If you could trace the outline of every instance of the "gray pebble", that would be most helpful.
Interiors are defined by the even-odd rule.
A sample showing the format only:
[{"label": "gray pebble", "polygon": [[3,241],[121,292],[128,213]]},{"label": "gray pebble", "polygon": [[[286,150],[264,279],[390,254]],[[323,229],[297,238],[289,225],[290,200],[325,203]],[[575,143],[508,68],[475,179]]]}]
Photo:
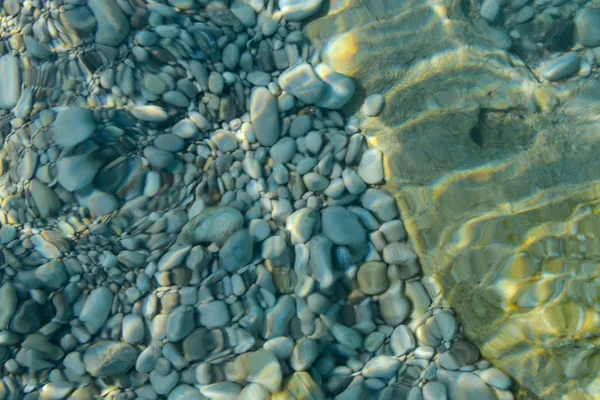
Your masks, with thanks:
[{"label": "gray pebble", "polygon": [[369,149],[363,153],[363,154],[359,165],[357,171],[360,176],[367,184],[374,185],[381,183],[384,177],[383,162],[383,156],[380,150],[376,149]]},{"label": "gray pebble", "polygon": [[379,115],[383,109],[384,104],[385,100],[381,94],[377,93],[368,96],[365,100],[363,105],[362,110],[365,115],[369,117],[373,117]]},{"label": "gray pebble", "polygon": [[240,229],[229,237],[219,252],[219,256],[222,267],[229,272],[234,272],[248,264],[253,256],[253,241],[252,237],[247,229]]},{"label": "gray pebble", "polygon": [[276,161],[282,164],[285,164],[291,161],[295,154],[296,148],[296,144],[295,140],[289,137],[283,137],[271,147],[270,152],[271,157]]},{"label": "gray pebble", "polygon": [[92,345],[85,351],[83,359],[87,372],[96,377],[104,377],[122,375],[128,372],[135,364],[137,357],[137,352],[134,347],[124,342],[101,340]]},{"label": "gray pebble", "polygon": [[183,339],[194,330],[194,311],[192,307],[182,305],[170,312],[167,321],[167,331],[166,329],[167,338],[172,342],[176,342]]},{"label": "gray pebble", "polygon": [[314,192],[320,192],[326,189],[330,181],[325,177],[317,173],[311,172],[304,175],[302,179],[303,179],[304,183],[308,189]]},{"label": "gray pebble", "polygon": [[223,327],[229,324],[230,320],[230,312],[226,303],[220,300],[216,300],[209,303],[200,304],[197,308],[199,315],[199,320],[200,324],[208,328],[212,328]]},{"label": "gray pebble", "polygon": [[257,87],[252,92],[250,103],[250,116],[258,142],[264,146],[271,146],[277,142],[280,134],[280,127],[277,100],[265,87]]},{"label": "gray pebble", "polygon": [[557,58],[544,62],[541,67],[543,77],[550,81],[558,81],[563,80],[577,73],[580,67],[580,56],[576,53],[567,53]]}]

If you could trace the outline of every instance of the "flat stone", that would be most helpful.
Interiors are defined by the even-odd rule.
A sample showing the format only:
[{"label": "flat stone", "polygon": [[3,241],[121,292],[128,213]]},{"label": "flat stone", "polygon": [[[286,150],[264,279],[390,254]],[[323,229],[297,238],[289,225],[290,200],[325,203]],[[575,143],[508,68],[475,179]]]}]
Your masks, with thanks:
[{"label": "flat stone", "polygon": [[400,356],[406,354],[410,352],[416,348],[416,341],[414,335],[406,325],[398,325],[394,330],[390,338],[390,345],[395,356]]},{"label": "flat stone", "polygon": [[358,173],[365,183],[372,185],[378,184],[382,182],[384,177],[383,162],[383,155],[381,151],[377,149],[369,149],[364,152],[357,170]]},{"label": "flat stone", "polygon": [[122,375],[128,372],[134,366],[137,356],[137,352],[135,348],[127,343],[107,340],[100,340],[92,345],[85,351],[83,359],[87,372],[96,377],[104,377]]},{"label": "flat stone", "polygon": [[51,289],[58,289],[68,280],[69,276],[62,261],[60,260],[52,260],[36,268],[35,273],[35,277],[41,281],[45,286]]},{"label": "flat stone", "polygon": [[544,78],[550,81],[560,81],[570,77],[578,72],[580,68],[580,56],[576,53],[567,53],[561,56],[543,63],[541,67],[542,75]]},{"label": "flat stone", "polygon": [[225,242],[219,253],[221,265],[227,272],[234,272],[248,264],[253,256],[253,240],[251,235],[247,229],[241,229],[231,235]]},{"label": "flat stone", "polygon": [[397,326],[403,322],[408,316],[411,310],[411,305],[408,299],[401,290],[401,285],[400,281],[395,283],[392,283],[388,290],[379,296],[379,309],[382,317],[388,326]]},{"label": "flat stone", "polygon": [[216,241],[221,242],[243,226],[244,221],[244,217],[237,209],[230,207],[215,207],[205,209],[193,218],[183,227],[181,235],[186,242],[193,244],[198,244]]},{"label": "flat stone", "polygon": [[257,87],[252,92],[250,102],[250,117],[258,142],[264,146],[271,146],[276,143],[279,138],[280,132],[280,124],[279,120],[277,99],[265,87]]},{"label": "flat stone", "polygon": [[20,97],[21,91],[21,70],[19,60],[11,54],[4,54],[0,59],[0,109],[10,109],[16,106]]},{"label": "flat stone", "polygon": [[143,149],[143,154],[150,164],[156,168],[163,169],[168,169],[172,164],[174,160],[174,157],[172,153],[167,151],[161,150],[153,146],[148,146]]},{"label": "flat stone", "polygon": [[376,93],[368,96],[365,100],[362,107],[362,111],[365,116],[372,117],[379,115],[382,111],[385,103],[385,98],[380,93]]},{"label": "flat stone", "polygon": [[97,333],[104,324],[110,313],[112,305],[113,294],[109,288],[105,287],[98,287],[100,288],[93,289],[88,296],[80,313],[79,318],[84,324],[89,333],[93,334]]},{"label": "flat stone", "polygon": [[372,262],[368,262],[360,266],[357,275],[357,281],[359,289],[367,295],[376,295],[384,292],[388,288],[389,284],[387,273],[387,265],[384,263],[374,261]]},{"label": "flat stone", "polygon": [[291,161],[295,154],[296,150],[296,141],[289,137],[284,137],[279,140],[271,147],[270,152],[271,157],[276,161],[282,164],[285,164]]},{"label": "flat stone", "polygon": [[143,83],[146,90],[153,94],[158,95],[162,95],[167,90],[167,86],[166,82],[157,75],[150,73],[145,73],[143,79]]},{"label": "flat stone", "polygon": [[57,163],[58,177],[58,181],[67,191],[76,191],[90,185],[97,174],[101,163],[87,154],[80,155],[76,155],[59,159]]},{"label": "flat stone", "polygon": [[36,179],[32,179],[29,186],[29,190],[35,206],[38,211],[41,218],[47,218],[52,216],[56,216],[63,204],[57,194],[44,183]]},{"label": "flat stone", "polygon": [[17,232],[15,227],[9,224],[4,224],[0,229],[0,244],[5,244],[9,243],[16,238]]},{"label": "flat stone", "polygon": [[586,7],[578,13],[574,21],[578,38],[582,45],[590,47],[595,47],[600,45],[600,9],[588,7]]},{"label": "flat stone", "polygon": [[137,105],[131,108],[131,114],[136,118],[143,121],[150,122],[161,122],[167,119],[168,115],[162,107],[154,105]]},{"label": "flat stone", "polygon": [[237,140],[234,133],[230,131],[220,129],[211,134],[211,139],[220,150],[225,153],[231,152],[236,150],[238,146]]},{"label": "flat stone", "polygon": [[92,36],[96,29],[97,25],[97,21],[96,19],[88,7],[84,6],[78,6],[64,11],[62,21],[67,29],[71,30],[77,36],[82,39],[84,39],[88,36]]},{"label": "flat stone", "polygon": [[194,318],[194,310],[192,307],[183,305],[174,309],[169,315],[167,321],[167,338],[172,342],[176,342],[183,339],[195,329]]},{"label": "flat stone", "polygon": [[15,287],[9,282],[5,282],[0,288],[0,303],[3,305],[0,308],[0,330],[4,330],[7,329],[14,314],[16,310],[18,302],[17,293]]},{"label": "flat stone", "polygon": [[47,49],[45,45],[43,45],[33,37],[25,34],[24,39],[27,51],[30,56],[40,59],[47,59],[52,53]]},{"label": "flat stone", "polygon": [[318,220],[318,216],[314,210],[305,207],[298,210],[289,215],[286,220],[286,228],[290,233],[290,237],[292,244],[305,243],[310,240],[315,230],[316,224]]},{"label": "flat stone", "polygon": [[278,82],[282,89],[291,94],[306,104],[314,104],[320,99],[326,88],[325,84],[317,75],[310,64],[303,62],[292,67],[284,71],[278,78]]},{"label": "flat stone", "polygon": [[384,355],[380,355],[370,359],[365,365],[362,370],[362,375],[368,378],[377,378],[388,379],[394,376],[402,364],[403,363],[395,358]]},{"label": "flat stone", "polygon": [[321,5],[323,1],[321,0],[281,0],[278,2],[282,15],[289,21],[300,21],[308,17],[317,12]]},{"label": "flat stone", "polygon": [[117,46],[126,38],[129,33],[130,28],[129,21],[115,0],[88,0],[87,5],[94,15],[97,21],[97,27],[95,35],[95,39],[96,43],[109,46]]},{"label": "flat stone", "polygon": [[198,133],[199,133],[198,128],[191,119],[186,118],[179,121],[173,128],[172,133],[183,139],[191,139],[197,137]]},{"label": "flat stone", "polygon": [[143,319],[139,315],[133,314],[128,314],[123,318],[122,329],[122,336],[124,341],[133,344],[137,344],[143,342],[145,334],[145,327]]},{"label": "flat stone", "polygon": [[320,79],[326,84],[322,94],[314,104],[320,107],[331,109],[340,109],[350,100],[354,93],[356,87],[354,81],[349,77],[334,71],[332,68],[325,64],[320,64],[315,67],[315,72]]},{"label": "flat stone", "polygon": [[356,259],[365,252],[366,248],[367,236],[366,231],[357,216],[346,208],[339,206],[332,206],[323,210],[321,214],[323,234],[337,245],[348,246],[355,254]]},{"label": "flat stone", "polygon": [[377,218],[381,221],[388,221],[394,219],[398,214],[398,209],[394,199],[387,194],[377,189],[370,188],[372,189],[367,189],[361,197],[361,203],[364,208],[374,213]]},{"label": "flat stone", "polygon": [[72,147],[82,142],[92,136],[95,130],[95,122],[91,110],[77,106],[73,106],[60,111],[52,125],[52,131],[55,143],[64,147]]},{"label": "flat stone", "polygon": [[292,120],[289,131],[289,135],[294,138],[302,137],[310,131],[312,124],[312,119],[309,114],[304,114],[298,116]]},{"label": "flat stone", "polygon": [[512,383],[510,377],[503,372],[496,368],[489,368],[478,372],[479,377],[489,385],[497,388],[501,390],[508,390]]},{"label": "flat stone", "polygon": [[249,382],[260,384],[266,388],[272,393],[276,393],[280,389],[282,382],[282,373],[281,366],[273,353],[266,350],[260,350],[253,352],[245,353],[245,364],[249,367],[249,372],[246,378]]},{"label": "flat stone", "polygon": [[89,209],[92,216],[96,218],[109,214],[116,210],[118,206],[118,201],[112,194],[104,192],[103,191],[94,189],[95,190],[85,191],[87,193],[77,193],[76,197],[79,204]]},{"label": "flat stone", "polygon": [[302,177],[304,183],[308,189],[314,192],[321,192],[325,190],[329,184],[329,180],[325,177],[318,173],[314,172],[309,172]]},{"label": "flat stone", "polygon": [[214,328],[226,326],[230,321],[230,312],[228,307],[226,303],[220,300],[216,300],[211,302],[198,305],[199,320],[200,324],[208,328]]}]

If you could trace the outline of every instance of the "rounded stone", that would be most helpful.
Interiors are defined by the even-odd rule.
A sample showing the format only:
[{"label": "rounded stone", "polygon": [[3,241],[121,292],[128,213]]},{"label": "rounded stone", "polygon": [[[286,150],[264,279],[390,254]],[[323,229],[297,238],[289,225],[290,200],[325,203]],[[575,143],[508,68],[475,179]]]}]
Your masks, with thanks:
[{"label": "rounded stone", "polygon": [[574,21],[575,23],[577,35],[581,44],[588,47],[595,47],[600,45],[600,9],[587,7],[578,13]]},{"label": "rounded stone", "polygon": [[358,288],[367,295],[376,295],[384,292],[389,287],[389,281],[387,273],[387,266],[385,263],[373,261],[374,262],[368,262],[360,266],[357,275]]},{"label": "rounded stone", "polygon": [[97,377],[105,377],[122,375],[128,372],[135,364],[137,357],[137,352],[135,348],[128,343],[108,340],[101,340],[91,345],[85,352],[83,359],[85,368],[90,375]]}]

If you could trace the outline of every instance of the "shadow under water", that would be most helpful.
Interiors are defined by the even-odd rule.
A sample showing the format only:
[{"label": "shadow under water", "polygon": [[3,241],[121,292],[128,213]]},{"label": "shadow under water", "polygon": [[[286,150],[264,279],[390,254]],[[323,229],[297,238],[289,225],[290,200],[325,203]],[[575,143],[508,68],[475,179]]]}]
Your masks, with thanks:
[{"label": "shadow under water", "polygon": [[366,119],[359,111],[360,97],[350,106],[370,144],[384,152],[388,190],[396,196],[408,232],[426,274],[441,286],[441,299],[455,309],[470,340],[476,343],[485,357],[514,378],[520,385],[518,396],[524,399],[597,398],[600,391],[600,319],[595,305],[600,297],[600,156],[600,91],[591,79],[554,84],[543,81],[535,70],[509,51],[510,43],[501,31],[471,17],[468,4],[457,0],[381,0],[331,1],[326,15],[309,23],[304,33],[322,48],[322,59],[332,68],[355,79],[365,95],[381,92],[387,103],[381,116]]}]

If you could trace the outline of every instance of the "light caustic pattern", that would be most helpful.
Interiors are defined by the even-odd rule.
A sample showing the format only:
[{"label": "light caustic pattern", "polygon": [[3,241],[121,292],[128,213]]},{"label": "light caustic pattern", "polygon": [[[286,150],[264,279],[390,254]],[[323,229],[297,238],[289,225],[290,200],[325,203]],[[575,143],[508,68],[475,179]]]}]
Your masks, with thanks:
[{"label": "light caustic pattern", "polygon": [[567,85],[545,86],[519,58],[507,52],[504,35],[472,17],[464,1],[332,1],[328,15],[307,25],[307,35],[323,46],[323,58],[336,70],[354,77],[365,94],[382,93],[387,101],[384,111],[378,118],[362,119],[362,129],[369,137],[369,144],[384,151],[389,190],[396,195],[409,236],[415,246],[424,269],[442,288],[441,299],[456,309],[468,337],[479,346],[484,356],[509,374],[520,384],[520,399],[600,399],[600,320],[596,306],[600,293],[600,156],[600,100],[593,82],[580,81]]}]

